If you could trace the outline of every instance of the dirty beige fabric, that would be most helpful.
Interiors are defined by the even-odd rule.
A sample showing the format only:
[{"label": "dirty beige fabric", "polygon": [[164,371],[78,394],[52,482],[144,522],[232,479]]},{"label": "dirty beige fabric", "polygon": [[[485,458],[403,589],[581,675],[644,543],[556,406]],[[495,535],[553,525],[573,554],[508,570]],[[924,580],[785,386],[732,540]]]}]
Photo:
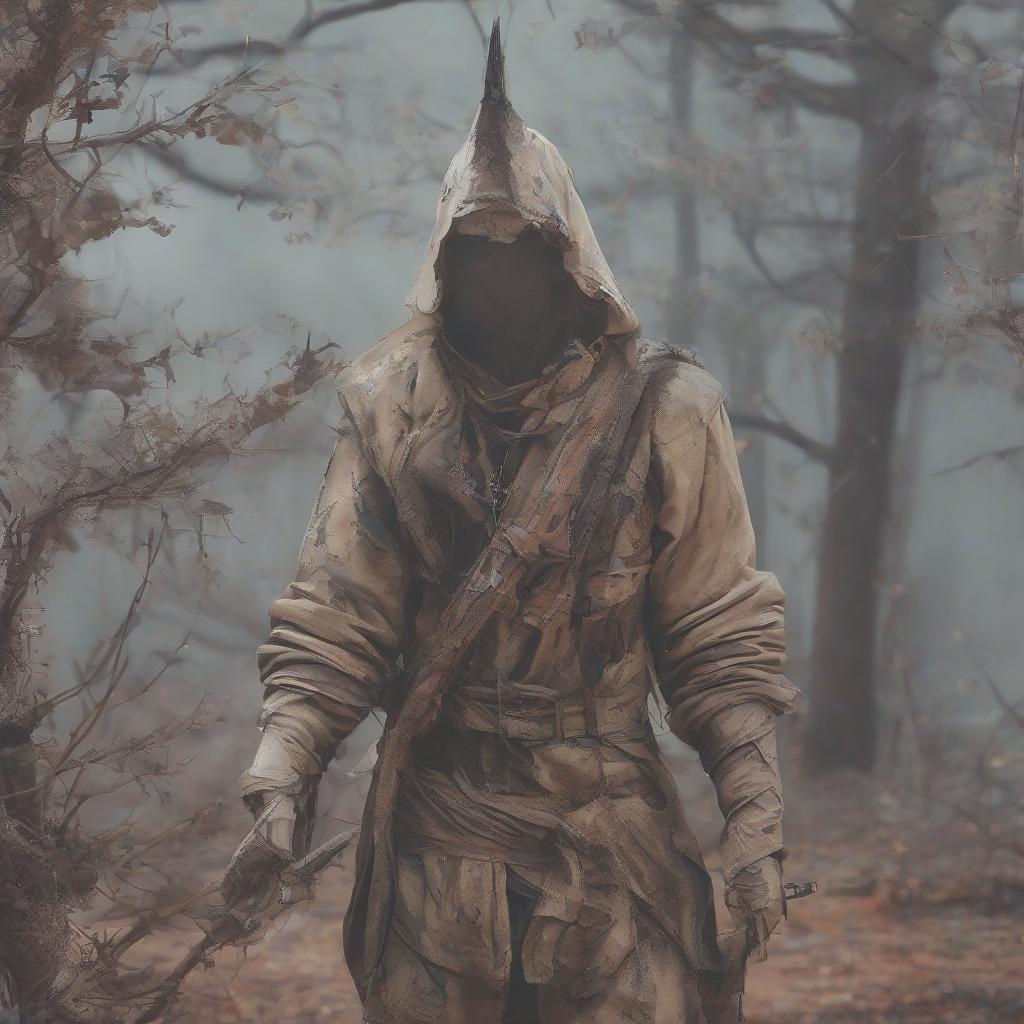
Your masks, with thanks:
[{"label": "dirty beige fabric", "polygon": [[[542,892],[523,948],[527,979],[556,990],[560,1001],[584,1000],[600,1021],[596,1006],[640,944],[668,935],[675,960],[671,977],[715,970],[708,883],[650,727],[647,710],[652,654],[674,725],[713,718],[715,711],[756,695],[776,712],[789,707],[794,694],[781,675],[781,595],[772,577],[750,570],[752,551],[732,441],[719,390],[702,370],[680,361],[658,387],[656,414],[629,473],[634,502],[625,516],[614,503],[605,515],[594,555],[575,580],[551,579],[554,601],[539,619],[497,616],[478,640],[464,688],[480,703],[480,688],[494,696],[484,703],[504,729],[460,715],[457,689],[433,734],[421,740],[417,765],[406,774],[396,816],[400,884],[383,958],[365,986],[369,1021],[469,1020],[453,1007],[469,999],[476,1017],[498,1021],[508,975],[504,865],[516,864]],[[302,687],[362,712],[401,700],[393,662],[401,651],[414,663],[421,636],[429,644],[447,591],[445,581],[433,582],[403,534],[392,501],[349,424],[342,432],[303,550],[299,578],[271,610],[275,626],[260,658],[268,681]],[[349,408],[368,427],[378,409],[397,408],[396,420],[414,423],[419,386],[433,392],[419,423],[454,398],[434,332],[414,335],[385,350],[387,389],[366,390]],[[451,500],[435,509],[449,518],[433,524],[441,536],[464,537],[489,516],[485,501],[471,518]],[[488,467],[467,454],[465,490],[482,490]],[[516,739],[517,719],[551,730],[547,737]],[[414,991],[418,1016],[391,1016],[395,999],[406,1007]],[[663,991],[659,972],[651,971],[637,993]],[[383,450],[380,465],[402,465],[399,452]],[[564,738],[555,737],[554,708],[561,702]],[[348,374],[379,371],[369,357]],[[533,441],[536,455],[554,439],[550,432]],[[588,694],[592,724],[587,728],[582,690]],[[435,979],[431,999],[424,998],[423,979]],[[408,971],[421,979],[413,989],[403,988]],[[695,514],[704,494],[716,502]],[[700,563],[694,574],[682,546]],[[418,387],[406,397],[411,369]],[[532,472],[529,453],[519,473]]]},{"label": "dirty beige fabric", "polygon": [[[486,93],[469,139],[447,174],[426,265],[412,292],[413,318],[354,362],[339,378],[345,420],[303,543],[296,577],[271,609],[272,632],[259,652],[260,673],[272,692],[289,689],[336,709],[337,736],[378,706],[389,715],[361,834],[355,895],[346,919],[346,955],[370,1021],[380,1024],[496,1024],[503,1019],[512,956],[506,888],[511,870],[538,894],[521,945],[522,973],[537,987],[542,1020],[698,1024],[701,1003],[721,977],[709,880],[651,728],[647,698],[660,685],[674,731],[692,743],[724,710],[753,700],[775,714],[791,708],[796,693],[783,676],[782,594],[773,576],[755,570],[753,539],[721,389],[701,368],[669,347],[637,338],[636,320],[609,272],[566,168],[554,148]],[[454,358],[437,317],[441,248],[454,219],[488,209],[509,209],[551,234],[581,291],[606,301],[610,332],[591,344],[569,338],[560,359],[537,380],[510,390]],[[496,520],[489,485],[516,441],[508,503]]]}]

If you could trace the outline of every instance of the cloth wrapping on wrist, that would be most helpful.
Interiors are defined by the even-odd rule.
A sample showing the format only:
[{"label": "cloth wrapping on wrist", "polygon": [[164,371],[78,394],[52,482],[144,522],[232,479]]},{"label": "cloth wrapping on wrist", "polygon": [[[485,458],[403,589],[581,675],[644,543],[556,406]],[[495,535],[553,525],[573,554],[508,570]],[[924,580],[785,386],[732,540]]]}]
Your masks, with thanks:
[{"label": "cloth wrapping on wrist", "polygon": [[315,821],[317,789],[321,774],[335,755],[338,746],[361,718],[339,703],[317,697],[303,690],[276,684],[267,691],[259,723],[262,736],[252,764],[241,776],[240,787],[243,800],[256,815],[273,800],[272,809],[260,826],[260,838],[284,856],[298,855],[310,845]]},{"label": "cloth wrapping on wrist", "polygon": [[272,791],[298,798],[314,786],[325,768],[335,756],[339,743],[346,738],[358,722],[358,717],[339,704],[316,697],[304,691],[277,684],[267,692],[259,722],[262,737],[252,765],[241,777],[240,783],[243,799],[262,792]]},{"label": "cloth wrapping on wrist", "polygon": [[747,703],[724,709],[702,731],[697,749],[714,783],[720,808],[725,819],[721,851],[726,878],[730,879],[745,868],[767,856],[779,853],[782,848],[782,787],[777,754],[774,715],[768,707],[759,703]]}]

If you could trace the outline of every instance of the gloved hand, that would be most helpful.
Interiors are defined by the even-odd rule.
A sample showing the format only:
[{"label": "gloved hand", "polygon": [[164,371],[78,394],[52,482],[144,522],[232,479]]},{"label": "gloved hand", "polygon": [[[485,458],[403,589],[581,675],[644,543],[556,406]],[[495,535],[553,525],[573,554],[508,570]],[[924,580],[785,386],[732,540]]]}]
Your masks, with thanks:
[{"label": "gloved hand", "polygon": [[742,869],[733,876],[726,886],[725,901],[735,924],[739,928],[746,928],[748,937],[748,959],[753,962],[760,962],[767,958],[767,940],[783,918],[783,896],[781,866],[777,857],[769,855]]},{"label": "gloved hand", "polygon": [[277,894],[278,882],[283,869],[296,860],[294,834],[297,816],[293,799],[286,795],[266,792],[250,803],[263,807],[250,831],[245,837],[230,860],[221,883],[221,893],[227,905],[247,916],[258,913],[268,907]]},{"label": "gloved hand", "polygon": [[768,938],[782,919],[784,906],[780,856],[782,849],[782,788],[777,756],[774,713],[761,702],[750,702],[723,709],[703,724],[692,740],[702,759],[702,763],[715,784],[719,805],[725,819],[721,849],[726,886],[726,903],[736,925],[749,934],[749,959],[756,963],[766,958]]},{"label": "gloved hand", "polygon": [[220,886],[226,905],[251,916],[266,908],[277,895],[281,871],[308,851],[315,819],[317,789],[322,772],[334,756],[339,741],[349,729],[350,717],[343,710],[333,715],[330,709],[300,691],[277,687],[268,692],[259,725],[263,735],[252,765],[240,778],[243,799],[255,817],[255,823],[230,860]]}]

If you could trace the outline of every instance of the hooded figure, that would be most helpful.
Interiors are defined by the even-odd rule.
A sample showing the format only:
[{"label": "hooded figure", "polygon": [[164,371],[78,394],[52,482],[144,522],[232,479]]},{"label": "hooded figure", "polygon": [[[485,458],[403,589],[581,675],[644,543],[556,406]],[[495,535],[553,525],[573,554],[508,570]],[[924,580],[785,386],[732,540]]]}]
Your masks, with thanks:
[{"label": "hooded figure", "polygon": [[781,797],[773,718],[794,706],[796,692],[783,676],[783,596],[774,576],[755,570],[753,536],[721,389],[693,360],[671,347],[645,340],[599,248],[568,168],[550,142],[524,124],[507,99],[497,22],[488,57],[484,96],[469,136],[445,175],[428,256],[409,297],[412,318],[352,363],[339,377],[344,419],[302,547],[296,577],[271,609],[272,632],[258,654],[265,695],[260,748],[241,786],[260,828],[229,865],[224,894],[232,903],[250,899],[309,842],[317,781],[342,740],[375,707],[388,712],[360,834],[354,891],[345,922],[345,954],[371,1024],[617,1023],[674,1024],[737,1019],[731,975],[717,946],[711,884],[653,732],[647,699],[661,698],[673,733],[698,749],[725,817],[722,847],[729,910],[760,953],[781,912]]}]

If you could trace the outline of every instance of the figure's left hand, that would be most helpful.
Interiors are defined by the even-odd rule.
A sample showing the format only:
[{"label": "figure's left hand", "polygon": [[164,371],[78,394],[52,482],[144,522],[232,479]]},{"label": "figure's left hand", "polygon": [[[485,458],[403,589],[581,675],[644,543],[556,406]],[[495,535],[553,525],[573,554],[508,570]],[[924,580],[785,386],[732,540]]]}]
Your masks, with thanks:
[{"label": "figure's left hand", "polygon": [[282,871],[296,860],[293,837],[296,820],[295,802],[293,797],[268,791],[253,794],[246,800],[256,819],[253,827],[243,840],[229,862],[220,885],[221,893],[227,906],[245,915],[255,914],[267,909],[279,895],[279,885]]},{"label": "figure's left hand", "polygon": [[746,927],[750,940],[749,961],[757,963],[766,959],[768,939],[783,918],[783,890],[780,861],[774,856],[765,856],[737,873],[726,885],[725,902],[738,928]]}]

